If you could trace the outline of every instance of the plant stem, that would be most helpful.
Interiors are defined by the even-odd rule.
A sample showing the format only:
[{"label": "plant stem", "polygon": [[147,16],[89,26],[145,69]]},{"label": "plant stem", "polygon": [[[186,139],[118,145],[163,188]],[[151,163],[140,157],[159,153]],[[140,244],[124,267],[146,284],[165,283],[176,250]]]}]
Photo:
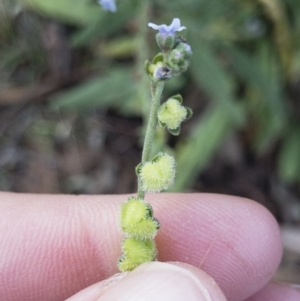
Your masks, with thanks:
[{"label": "plant stem", "polygon": [[[157,114],[161,99],[164,86],[164,82],[163,81],[153,82],[152,80],[151,88],[151,92],[152,96],[150,113],[146,132],[144,142],[142,156],[142,163],[144,163],[150,160],[152,144],[153,142],[155,131],[157,123]],[[145,194],[141,188],[141,181],[139,176],[138,178],[138,197],[142,199],[143,199]]]}]

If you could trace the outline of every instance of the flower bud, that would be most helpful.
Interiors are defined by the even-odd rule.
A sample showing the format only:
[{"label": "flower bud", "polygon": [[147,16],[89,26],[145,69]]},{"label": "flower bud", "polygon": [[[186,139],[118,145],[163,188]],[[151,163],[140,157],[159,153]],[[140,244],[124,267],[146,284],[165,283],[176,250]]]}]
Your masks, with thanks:
[{"label": "flower bud", "polygon": [[187,29],[183,26],[181,26],[181,22],[179,18],[174,18],[171,24],[171,25],[168,26],[164,24],[162,25],[157,25],[152,23],[148,23],[148,26],[156,30],[158,30],[158,34],[156,35],[156,39],[159,46],[163,52],[168,52],[173,49],[175,45],[176,35],[175,33]]},{"label": "flower bud", "polygon": [[180,66],[180,73],[181,73],[185,72],[188,68],[189,66],[189,62],[190,64],[189,60],[184,60],[182,64],[178,65]]},{"label": "flower bud", "polygon": [[155,56],[151,63],[148,61],[145,62],[145,70],[148,75],[153,79],[156,81],[167,80],[171,78],[172,76],[172,70],[165,64],[160,60],[164,58],[163,57],[162,53],[160,53],[156,56]]},{"label": "flower bud", "polygon": [[181,64],[185,59],[185,58],[182,52],[177,49],[173,49],[175,50],[172,50],[169,56],[169,57],[168,61],[172,63],[173,64]]},{"label": "flower bud", "polygon": [[189,65],[189,59],[192,53],[191,51],[191,47],[186,43],[184,42],[180,42],[176,47],[176,48],[171,51],[167,62],[168,65],[172,71],[172,75],[177,76],[186,71]]},{"label": "flower bud", "polygon": [[153,78],[156,80],[166,80],[171,78],[172,76],[172,71],[168,66],[162,65],[159,62],[158,64],[157,62],[156,67],[153,73]]},{"label": "flower bud", "polygon": [[191,57],[192,53],[191,46],[188,44],[184,42],[180,43],[174,50],[175,50],[179,51],[182,55],[184,59],[189,59]]},{"label": "flower bud", "polygon": [[167,34],[157,33],[156,36],[156,40],[158,45],[163,52],[167,52],[172,50],[175,44],[175,35],[171,33],[172,34]]}]

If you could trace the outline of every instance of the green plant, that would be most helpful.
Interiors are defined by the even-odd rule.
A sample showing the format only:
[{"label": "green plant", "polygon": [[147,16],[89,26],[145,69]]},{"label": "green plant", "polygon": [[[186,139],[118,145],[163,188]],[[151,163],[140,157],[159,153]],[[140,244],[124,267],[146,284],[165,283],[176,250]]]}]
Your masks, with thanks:
[{"label": "green plant", "polygon": [[176,32],[185,29],[185,27],[180,26],[180,20],[175,18],[170,26],[164,25],[159,26],[149,22],[149,26],[159,31],[156,36],[157,43],[162,51],[153,58],[152,62],[146,61],[145,68],[150,78],[151,82],[152,101],[147,128],[145,136],[141,163],[137,166],[136,171],[138,182],[138,188],[137,197],[129,197],[126,203],[123,203],[121,209],[121,226],[125,236],[122,245],[122,255],[118,262],[118,266],[121,271],[129,271],[145,262],[156,260],[157,252],[154,239],[160,226],[158,220],[153,217],[153,211],[151,205],[145,202],[145,192],[160,192],[167,189],[173,183],[176,171],[175,160],[172,156],[161,152],[151,159],[151,153],[154,136],[157,124],[166,128],[172,135],[179,135],[181,122],[192,116],[191,109],[182,106],[182,98],[179,94],[170,98],[164,103],[160,105],[162,97],[165,81],[186,71],[189,64],[189,59],[192,53],[191,48]]}]

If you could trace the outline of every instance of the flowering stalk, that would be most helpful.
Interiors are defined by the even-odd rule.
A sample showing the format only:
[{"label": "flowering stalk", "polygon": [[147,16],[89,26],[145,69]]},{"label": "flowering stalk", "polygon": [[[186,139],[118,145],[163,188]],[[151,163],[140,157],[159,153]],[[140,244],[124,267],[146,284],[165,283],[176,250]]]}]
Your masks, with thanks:
[{"label": "flowering stalk", "polygon": [[181,123],[192,116],[192,110],[181,105],[183,100],[180,95],[176,95],[170,98],[160,106],[165,81],[186,71],[189,64],[189,57],[192,55],[191,48],[183,39],[176,35],[176,32],[181,31],[186,28],[180,25],[180,20],[175,18],[170,26],[150,23],[148,25],[159,32],[156,36],[158,45],[162,51],[154,57],[151,63],[148,60],[145,65],[145,69],[151,80],[151,91],[152,97],[150,113],[144,143],[142,157],[142,162],[136,167],[136,171],[138,179],[138,188],[137,197],[129,197],[127,201],[121,204],[121,227],[125,235],[122,245],[122,249],[123,253],[119,260],[118,265],[120,271],[129,271],[146,262],[156,260],[157,251],[154,239],[159,229],[160,225],[157,219],[153,217],[153,211],[151,205],[144,202],[145,192],[160,192],[167,189],[173,183],[175,176],[175,159],[171,156],[165,153],[158,153],[155,157],[151,159],[151,149],[157,124],[167,129],[172,135],[179,135]]},{"label": "flowering stalk", "polygon": [[[164,86],[164,81],[159,81],[161,82],[152,82],[151,92],[152,96],[151,106],[149,118],[146,132],[144,142],[142,156],[142,163],[144,163],[150,160],[151,150],[152,145],[155,132],[155,130],[157,123],[157,115],[161,99]],[[138,197],[142,199],[144,198],[145,194],[141,186],[141,182],[139,178],[138,180]]]}]

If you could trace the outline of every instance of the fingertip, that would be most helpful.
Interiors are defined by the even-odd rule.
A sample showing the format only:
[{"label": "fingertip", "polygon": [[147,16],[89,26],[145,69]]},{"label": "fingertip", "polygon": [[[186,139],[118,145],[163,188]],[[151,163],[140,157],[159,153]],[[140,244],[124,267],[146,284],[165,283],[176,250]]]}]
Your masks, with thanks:
[{"label": "fingertip", "polygon": [[[153,300],[160,301],[170,300],[175,301],[179,300],[200,301],[226,301],[226,298],[216,283],[204,272],[192,266],[181,263],[173,263],[151,262],[142,265],[131,272],[123,275],[121,279],[113,285],[98,292],[99,296],[95,299],[96,295],[89,295],[88,300],[86,297],[89,292],[88,288],[79,295],[73,297],[67,300],[69,301],[86,300],[86,301],[93,300],[103,301],[110,300],[126,301],[129,300]],[[91,296],[95,298],[90,300]]]},{"label": "fingertip", "polygon": [[[214,278],[220,286],[228,299],[233,300],[245,299],[265,285],[274,273],[280,261],[282,254],[282,248],[279,228],[275,219],[267,209],[254,201],[238,197],[210,194],[179,194],[175,195],[169,194],[164,199],[164,203],[158,203],[158,217],[162,225],[157,241],[160,253],[159,259],[163,261],[174,260],[188,263],[202,269]],[[168,224],[167,229],[162,226]],[[167,209],[162,210],[161,206]]]},{"label": "fingertip", "polygon": [[[120,246],[122,235],[118,229],[118,209],[122,201],[126,200],[127,196],[61,196],[1,194],[2,200],[2,218],[8,230],[2,229],[2,241],[7,239],[0,249],[7,254],[7,277],[2,280],[1,293],[8,300],[15,300],[9,288],[12,285],[22,287],[22,295],[34,300],[30,284],[39,283],[45,301],[50,293],[52,298],[64,298],[77,291],[116,272],[116,262],[121,253]],[[230,196],[209,194],[161,194],[157,195],[147,195],[146,201],[153,204],[155,215],[161,223],[161,229],[157,237],[160,261],[181,261],[198,267],[214,278],[229,300],[243,300],[262,288],[268,281],[274,272],[280,260],[282,251],[280,234],[274,217],[262,206],[252,201]],[[16,274],[14,269],[24,261],[31,263]],[[22,256],[16,251],[22,248]],[[28,277],[29,271],[35,271]],[[43,260],[47,254],[47,261]],[[39,248],[35,248],[38,242]]]},{"label": "fingertip", "polygon": [[103,295],[105,291],[112,287],[124,277],[128,274],[126,273],[118,273],[100,282],[94,284],[84,289],[67,299],[64,301],[83,301],[81,300],[88,301],[93,301],[97,300]]}]

